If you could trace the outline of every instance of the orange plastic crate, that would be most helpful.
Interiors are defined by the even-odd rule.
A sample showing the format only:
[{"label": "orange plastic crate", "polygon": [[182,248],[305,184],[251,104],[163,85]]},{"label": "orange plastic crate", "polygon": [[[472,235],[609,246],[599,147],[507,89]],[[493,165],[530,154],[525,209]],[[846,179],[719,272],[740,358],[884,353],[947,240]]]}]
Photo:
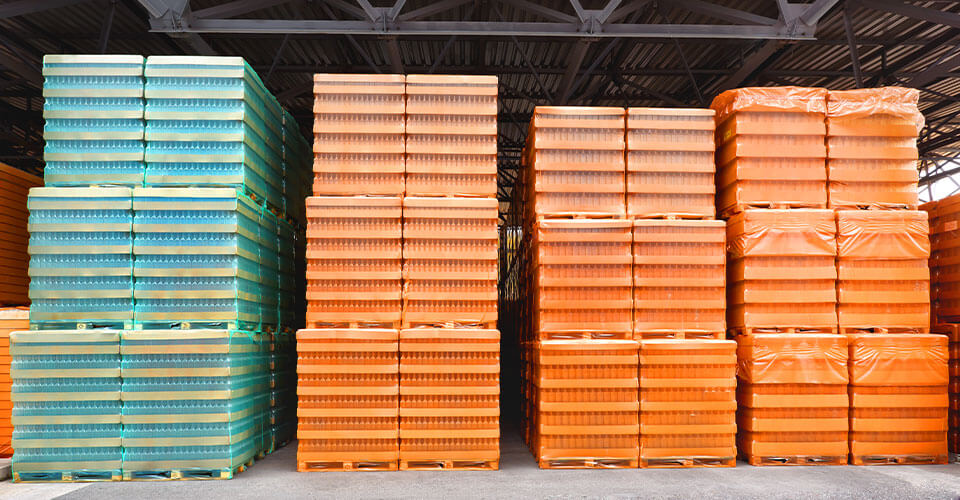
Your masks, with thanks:
[{"label": "orange plastic crate", "polygon": [[532,378],[532,432],[531,447],[541,468],[637,467],[639,455],[638,344],[631,340],[591,340],[541,340],[535,347]]},{"label": "orange plastic crate", "polygon": [[27,195],[30,188],[43,185],[43,180],[16,168],[0,163],[0,305],[18,306],[31,304],[28,296],[29,286],[28,270],[29,264],[28,246],[29,234],[27,228],[28,217],[27,204]]},{"label": "orange plastic crate", "polygon": [[298,454],[298,470],[397,470],[399,455],[399,356],[398,331],[387,329],[324,329],[320,330],[300,330],[297,334]]},{"label": "orange plastic crate", "polygon": [[850,385],[851,433],[850,442],[852,462],[857,465],[893,464],[947,463],[947,414],[949,406],[948,339],[945,335],[919,334],[860,334],[850,336]]},{"label": "orange plastic crate", "polygon": [[311,197],[306,200],[307,214],[307,325],[326,325],[344,323],[398,323],[401,318],[401,264],[402,250],[401,199],[397,197]]},{"label": "orange plastic crate", "polygon": [[500,336],[498,330],[455,328],[417,328],[400,331],[400,453],[401,469],[463,469],[468,468],[497,469],[499,461],[499,408]]},{"label": "orange plastic crate", "polygon": [[715,168],[714,157],[715,111],[710,109],[654,108],[628,108],[626,123],[627,216],[646,217],[673,216],[714,218],[715,214]]},{"label": "orange plastic crate", "polygon": [[736,458],[735,439],[737,430],[736,419],[736,345],[735,341],[699,339],[656,339],[640,341],[639,371],[640,375],[640,458],[642,467],[661,467],[698,465],[734,466]]},{"label": "orange plastic crate", "polygon": [[836,228],[833,211],[812,209],[761,210],[739,212],[727,221],[728,260],[727,273],[727,327],[735,329],[799,327],[830,331],[837,328],[836,301]]},{"label": "orange plastic crate", "polygon": [[313,194],[318,195],[402,195],[404,191],[405,111],[404,87],[405,77],[400,75],[315,74],[314,79],[314,175]]},{"label": "orange plastic crate", "polygon": [[498,204],[496,199],[476,198],[438,198],[404,197],[403,248],[404,304],[403,323],[410,326],[444,324],[477,325],[495,325],[497,315],[498,221]]},{"label": "orange plastic crate", "polygon": [[553,338],[577,338],[584,336],[627,338],[632,337],[632,222],[627,220],[540,220],[534,226],[533,259],[533,317],[535,335],[542,339]]},{"label": "orange plastic crate", "polygon": [[837,214],[838,278],[838,314],[840,328],[878,328],[926,331],[930,324],[930,302],[928,257],[930,252],[927,213],[922,211],[839,210]]},{"label": "orange plastic crate", "polygon": [[716,97],[710,107],[717,112],[717,208],[722,213],[730,214],[752,207],[825,207],[827,200],[826,192],[825,133],[826,90],[821,89],[794,87],[731,89]]},{"label": "orange plastic crate", "polygon": [[954,322],[960,319],[960,229],[960,196],[954,195],[937,202],[935,211],[930,215],[930,237],[932,254],[930,262],[931,272],[931,293],[936,315],[931,322]]},{"label": "orange plastic crate", "polygon": [[12,331],[29,330],[29,310],[25,307],[18,307],[14,308],[0,308],[0,457],[8,457],[12,455],[13,449],[11,445],[13,427],[12,423],[11,376],[11,358],[9,349],[10,345],[9,336]]},{"label": "orange plastic crate", "polygon": [[641,339],[644,333],[669,332],[720,334],[726,331],[725,314],[725,255],[726,227],[724,221],[706,220],[650,220],[634,220],[633,227],[634,339]]},{"label": "orange plastic crate", "polygon": [[827,91],[827,161],[829,184],[829,204],[834,208],[879,207],[886,208],[915,208],[918,203],[918,165],[917,136],[923,125],[924,119],[917,106],[920,91],[898,87],[841,91]]},{"label": "orange plastic crate", "polygon": [[561,107],[538,106],[534,109],[526,150],[528,195],[534,217],[582,215],[624,217],[626,212],[625,193],[625,111],[621,108]]},{"label": "orange plastic crate", "polygon": [[[930,332],[933,333],[947,335],[949,343],[948,355],[949,385],[948,392],[951,401],[960,401],[960,324],[936,324]],[[960,453],[960,419],[960,415],[955,411],[951,411],[949,415],[949,425],[950,431],[948,445],[951,453]]]},{"label": "orange plastic crate", "polygon": [[406,79],[406,127],[407,137],[406,154],[406,195],[411,196],[446,195],[486,197],[496,197],[497,153],[497,107],[498,77],[492,76],[437,75],[409,75]]}]

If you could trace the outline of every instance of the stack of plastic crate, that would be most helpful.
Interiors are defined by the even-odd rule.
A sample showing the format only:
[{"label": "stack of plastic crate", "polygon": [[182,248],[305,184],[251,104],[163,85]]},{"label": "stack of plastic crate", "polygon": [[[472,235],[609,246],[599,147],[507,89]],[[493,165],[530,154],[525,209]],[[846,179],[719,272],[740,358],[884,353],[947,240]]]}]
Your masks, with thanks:
[{"label": "stack of plastic crate", "polygon": [[44,132],[44,179],[46,186],[141,185],[144,178],[144,79],[144,58],[137,55],[70,55],[50,54],[43,57]]},{"label": "stack of plastic crate", "polygon": [[639,451],[638,344],[632,340],[609,340],[582,339],[578,340],[543,340],[533,345],[531,400],[533,404],[531,423],[533,429],[530,446],[541,468],[637,468]]},{"label": "stack of plastic crate", "polygon": [[145,66],[145,121],[146,160],[145,182],[147,186],[229,186],[240,188],[273,208],[283,210],[282,123],[281,108],[249,65],[239,57],[149,56]]},{"label": "stack of plastic crate", "polygon": [[918,202],[918,163],[917,137],[925,121],[917,106],[919,90],[899,87],[883,87],[829,92],[827,98],[826,128],[829,207],[837,209],[846,209],[871,207],[916,209]]},{"label": "stack of plastic crate", "polygon": [[717,208],[724,218],[748,208],[826,208],[826,158],[825,133],[826,89],[791,87],[758,87],[729,90],[716,97],[710,107],[717,112]]},{"label": "stack of plastic crate", "polygon": [[29,211],[30,297],[31,301],[30,320],[32,329],[70,329],[95,326],[129,327],[134,317],[133,291],[132,226],[133,218],[131,188],[122,187],[88,188],[44,188],[31,188],[27,205]]},{"label": "stack of plastic crate", "polygon": [[14,308],[0,308],[0,457],[10,457],[13,452],[11,441],[13,429],[12,414],[13,403],[11,397],[12,382],[11,377],[11,364],[12,360],[10,348],[10,334],[15,331],[25,330],[29,329],[29,313],[27,307],[16,307]]},{"label": "stack of plastic crate", "polygon": [[773,332],[788,333],[835,333],[837,328],[836,255],[836,228],[833,211],[814,209],[758,209],[745,211],[732,216],[727,222],[728,273],[727,304],[727,326],[737,334]]},{"label": "stack of plastic crate", "polygon": [[948,339],[948,354],[949,384],[948,392],[949,400],[949,415],[948,422],[949,428],[948,437],[948,449],[951,454],[960,454],[960,324],[954,323],[943,323],[933,327],[930,333],[946,335]]},{"label": "stack of plastic crate", "polygon": [[124,331],[120,343],[122,388],[123,476],[128,480],[171,479],[231,479],[234,473],[244,470],[264,448],[265,429],[269,429],[269,377],[266,346],[259,334],[246,331],[208,329],[204,330],[165,330]]},{"label": "stack of plastic crate", "polygon": [[960,322],[960,195],[954,195],[935,202],[936,206],[929,217],[931,252],[930,262],[931,274],[932,324]]},{"label": "stack of plastic crate", "polygon": [[715,168],[714,157],[715,111],[711,109],[679,108],[627,108],[626,124],[627,215],[633,217],[678,216],[711,219],[715,217]]},{"label": "stack of plastic crate", "polygon": [[11,462],[14,481],[75,481],[120,480],[123,454],[121,444],[121,407],[120,330],[85,330],[19,331],[10,334],[12,362],[11,369],[14,432],[12,442],[15,452]]},{"label": "stack of plastic crate", "polygon": [[708,339],[645,339],[639,341],[640,467],[681,467],[710,466],[733,467],[736,460],[736,372],[737,368],[736,343],[728,340]]},{"label": "stack of plastic crate", "polygon": [[849,347],[850,401],[850,447],[851,463],[857,465],[892,464],[942,464],[948,461],[947,441],[949,400],[948,393],[948,339],[945,335],[888,333],[884,334],[851,334]]},{"label": "stack of plastic crate", "polygon": [[873,332],[877,333],[896,332],[928,332],[930,325],[930,302],[928,257],[930,253],[928,234],[928,217],[926,212],[911,210],[840,210],[836,212],[837,221],[838,315],[839,325],[843,333]]},{"label": "stack of plastic crate", "polygon": [[394,329],[362,328],[331,329],[304,329],[297,332],[297,361],[298,471],[397,470],[399,457],[398,444],[399,378],[398,331]]},{"label": "stack of plastic crate", "polygon": [[404,192],[405,112],[405,75],[379,75],[315,74],[313,89],[314,94],[313,195],[342,195],[346,196],[367,195],[401,196]]},{"label": "stack of plastic crate", "polygon": [[751,465],[842,465],[847,463],[848,447],[848,409],[847,336],[834,334],[810,334],[759,333],[738,336],[739,385],[737,389],[739,437],[738,446],[740,456]]},{"label": "stack of plastic crate", "polygon": [[42,185],[42,179],[21,170],[0,163],[0,305],[8,305],[12,306],[29,305],[29,288],[28,269],[29,265],[28,246],[29,235],[28,230],[28,221],[29,213],[27,207],[28,192],[32,188]]},{"label": "stack of plastic crate", "polygon": [[[263,286],[263,278],[270,270],[261,263],[261,208],[249,198],[232,188],[135,188],[133,195],[134,217],[133,228],[134,232],[136,321],[147,328],[189,328],[193,324],[216,328],[256,330],[263,326],[275,326],[266,322],[265,312],[276,314],[275,305],[267,307],[266,298],[276,298],[274,291]],[[276,255],[263,255],[265,261],[270,257],[276,266]]]},{"label": "stack of plastic crate", "polygon": [[500,333],[494,329],[462,328],[416,328],[401,330],[399,335],[400,371],[400,470],[467,469],[489,470],[499,466],[500,409]]},{"label": "stack of plastic crate", "polygon": [[438,75],[408,75],[406,81],[406,196],[469,196],[494,198],[496,194],[497,156],[497,104],[498,80],[495,76]]}]

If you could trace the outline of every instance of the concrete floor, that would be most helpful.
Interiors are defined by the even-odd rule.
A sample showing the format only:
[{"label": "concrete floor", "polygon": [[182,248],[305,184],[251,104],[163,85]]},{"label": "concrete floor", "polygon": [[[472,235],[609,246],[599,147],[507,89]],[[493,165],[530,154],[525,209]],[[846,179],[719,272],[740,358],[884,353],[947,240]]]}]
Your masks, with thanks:
[{"label": "concrete floor", "polygon": [[742,464],[735,468],[717,469],[597,470],[540,470],[515,432],[506,432],[503,439],[501,470],[494,472],[409,472],[295,473],[296,446],[287,446],[229,481],[180,481],[71,484],[14,484],[8,481],[0,483],[0,498],[23,500],[58,498],[105,500],[127,498],[233,499],[250,498],[286,499],[331,498],[439,498],[452,499],[475,498],[656,498],[821,499],[859,498],[866,499],[960,499],[960,464],[937,466],[823,467],[753,467]]}]

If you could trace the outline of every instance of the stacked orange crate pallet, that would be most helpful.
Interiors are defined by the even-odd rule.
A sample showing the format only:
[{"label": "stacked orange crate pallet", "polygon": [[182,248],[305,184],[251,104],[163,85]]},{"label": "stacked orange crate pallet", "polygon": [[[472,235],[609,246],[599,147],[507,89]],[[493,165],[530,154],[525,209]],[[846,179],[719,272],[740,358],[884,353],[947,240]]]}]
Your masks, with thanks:
[{"label": "stacked orange crate pallet", "polygon": [[[939,263],[942,243],[941,242],[944,238],[943,227],[940,221],[939,201],[932,201],[920,205],[919,209],[927,213],[928,219],[930,250],[929,266],[930,272],[930,322],[931,328],[938,324],[939,315],[937,298],[938,286]],[[959,202],[960,197],[956,197]]]},{"label": "stacked orange crate pallet", "polygon": [[31,304],[28,295],[29,282],[28,273],[29,258],[28,247],[29,235],[27,229],[28,225],[27,198],[30,187],[43,186],[43,179],[0,162],[0,306],[18,306]]},{"label": "stacked orange crate pallet", "polygon": [[499,468],[499,333],[496,329],[498,261],[498,202],[496,198],[498,78],[494,76],[408,75],[406,82],[406,149],[407,183],[403,206],[403,329],[400,335],[400,468],[454,470]]},{"label": "stacked orange crate pallet", "polygon": [[11,377],[10,333],[14,331],[29,330],[29,311],[27,307],[17,307],[15,308],[0,308],[0,457],[10,457],[13,452],[11,439],[13,430],[12,415],[12,401],[11,396],[12,382]]},{"label": "stacked orange crate pallet", "polygon": [[824,89],[793,87],[763,87],[728,90],[716,97],[710,107],[717,111],[717,208],[724,218],[748,208],[768,208],[791,207],[822,208],[826,206],[825,127],[826,93]]},{"label": "stacked orange crate pallet", "polygon": [[297,335],[298,410],[298,471],[398,470],[398,407],[399,399],[398,334],[396,329],[331,329],[301,329]]},{"label": "stacked orange crate pallet", "polygon": [[775,333],[742,335],[738,337],[739,384],[737,389],[739,437],[738,446],[741,455],[752,465],[842,465],[847,463],[848,448],[847,339],[843,334],[791,334]]},{"label": "stacked orange crate pallet", "polygon": [[640,462],[642,467],[733,466],[736,458],[735,342],[724,340],[726,330],[725,313],[725,222],[715,220],[714,177],[715,122],[713,109],[629,108],[626,122],[627,213],[633,220],[633,338],[640,342]]},{"label": "stacked orange crate pallet", "polygon": [[947,438],[949,452],[953,454],[960,454],[960,324],[954,323],[945,323],[934,326],[931,333],[946,335],[948,339],[948,355],[949,385],[948,389],[949,403],[948,424],[949,430]]},{"label": "stacked orange crate pallet", "polygon": [[949,381],[948,366],[948,338],[943,335],[919,334],[856,334],[850,336],[850,418],[851,424],[850,443],[851,463],[858,465],[897,464],[942,464],[948,461],[947,441],[949,401],[947,391]]},{"label": "stacked orange crate pallet", "polygon": [[524,170],[522,176],[524,213],[527,293],[525,306],[529,320],[522,343],[528,363],[524,375],[526,440],[542,468],[638,467],[639,449],[638,345],[632,338],[632,223],[625,218],[625,110],[620,108],[564,107],[537,107],[534,111],[523,156]]},{"label": "stacked orange crate pallet", "polygon": [[960,322],[960,195],[954,195],[947,198],[937,201],[934,211],[930,213],[931,270],[932,324]]}]

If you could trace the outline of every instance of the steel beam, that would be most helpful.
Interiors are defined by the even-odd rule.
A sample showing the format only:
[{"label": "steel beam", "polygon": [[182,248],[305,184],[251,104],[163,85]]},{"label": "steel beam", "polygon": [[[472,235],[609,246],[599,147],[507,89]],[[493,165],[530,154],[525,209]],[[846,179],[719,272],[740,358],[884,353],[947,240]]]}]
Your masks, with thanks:
[{"label": "steel beam", "polygon": [[547,7],[524,0],[502,0],[507,4],[511,5],[522,10],[538,14],[544,18],[559,22],[572,24],[577,22],[578,18],[551,8]]},{"label": "steel beam", "polygon": [[851,19],[849,11],[849,6],[845,6],[842,13],[845,32],[851,59],[852,67],[857,86],[859,88],[863,88],[863,81],[859,58],[859,54]]},{"label": "steel beam", "polygon": [[235,0],[230,2],[199,10],[193,11],[194,18],[231,18],[259,10],[291,2],[293,0]]},{"label": "steel beam", "polygon": [[947,75],[960,64],[956,59],[956,55],[960,55],[960,46],[955,46],[943,54],[932,64],[927,68],[909,80],[906,84],[911,87],[918,88],[929,84]]},{"label": "steel beam", "polygon": [[723,6],[699,0],[671,0],[668,5],[679,7],[679,8],[736,24],[744,24],[765,25],[769,26],[777,24],[778,20],[744,11]]},{"label": "steel beam", "polygon": [[876,10],[884,11],[898,14],[902,16],[938,24],[960,28],[960,14],[905,3],[898,0],[870,0],[866,1],[858,1],[862,6]]},{"label": "steel beam", "polygon": [[781,44],[775,40],[768,40],[759,47],[745,59],[740,67],[717,85],[716,89],[716,93],[720,93],[724,91],[742,86],[752,75],[756,73],[776,55],[781,48]]},{"label": "steel beam", "polygon": [[100,54],[106,54],[107,49],[116,9],[116,4],[117,0],[109,0],[109,4],[104,19],[101,29],[98,46]]},{"label": "steel beam", "polygon": [[574,81],[592,42],[588,40],[579,40],[575,45],[573,49],[569,52],[566,63],[566,69],[561,80],[558,92],[560,105],[564,105],[567,103],[573,88]]},{"label": "steel beam", "polygon": [[419,19],[452,9],[461,5],[474,2],[474,0],[441,0],[422,7],[400,15],[396,18],[401,21],[411,21]]},{"label": "steel beam", "polygon": [[816,0],[806,8],[806,10],[800,17],[800,21],[807,25],[816,25],[825,14],[839,2],[839,0]]},{"label": "steel beam", "polygon": [[81,3],[85,3],[92,0],[19,0],[0,5],[0,19],[32,14],[44,11]]}]

